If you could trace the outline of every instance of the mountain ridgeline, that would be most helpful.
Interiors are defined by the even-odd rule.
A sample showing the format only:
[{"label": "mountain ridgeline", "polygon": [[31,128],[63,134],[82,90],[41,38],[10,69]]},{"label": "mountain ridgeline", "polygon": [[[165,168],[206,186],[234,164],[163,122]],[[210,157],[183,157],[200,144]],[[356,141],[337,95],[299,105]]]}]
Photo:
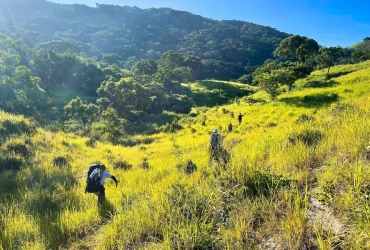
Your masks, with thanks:
[{"label": "mountain ridgeline", "polygon": [[219,21],[192,14],[188,12],[175,10],[167,8],[158,8],[142,9],[134,7],[99,4],[94,7],[78,4],[69,5],[52,3],[45,0],[1,0],[0,14],[1,22],[0,32],[14,39],[18,39],[31,48],[39,49],[52,50],[57,53],[63,53],[67,50],[100,60],[104,54],[109,54],[113,53],[118,55],[121,66],[128,68],[141,59],[159,59],[162,54],[169,50],[176,50],[188,55],[199,56],[205,67],[198,79],[213,78],[223,80],[236,79],[245,74],[252,73],[255,68],[269,58],[282,39],[287,38],[288,34],[272,28],[242,21]]},{"label": "mountain ridgeline", "polygon": [[242,97],[251,104],[262,100],[250,96],[258,90],[264,90],[274,101],[282,93],[293,90],[296,80],[307,76],[315,69],[327,68],[327,77],[330,78],[330,68],[336,64],[355,63],[370,59],[369,39],[365,38],[362,43],[353,48],[322,47],[313,39],[298,35],[289,35],[269,27],[236,20],[218,21],[181,11],[165,8],[141,9],[134,7],[99,4],[94,7],[78,4],[58,4],[42,0],[0,0],[0,109],[6,112],[31,117],[44,126],[51,126],[56,129],[78,133],[117,143],[126,134],[166,132],[179,129],[177,122],[182,116],[198,114],[193,112],[196,107],[212,107],[232,102],[239,102]]}]

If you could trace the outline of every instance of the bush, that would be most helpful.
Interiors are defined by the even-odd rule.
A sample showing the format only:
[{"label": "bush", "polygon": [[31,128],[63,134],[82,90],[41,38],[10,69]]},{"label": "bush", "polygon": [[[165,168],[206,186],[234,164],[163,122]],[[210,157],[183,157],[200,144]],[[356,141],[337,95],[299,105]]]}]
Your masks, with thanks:
[{"label": "bush", "polygon": [[286,187],[291,187],[293,183],[298,183],[296,182],[298,181],[289,179],[283,175],[279,175],[274,173],[269,169],[262,171],[257,171],[247,180],[246,185],[248,191],[253,195],[260,195],[269,196],[275,191],[281,188]]},{"label": "bush", "polygon": [[316,120],[315,119],[314,117],[306,115],[307,114],[302,114],[302,116],[301,114],[295,122],[295,123],[299,124],[297,123],[302,123],[312,121]]},{"label": "bush", "polygon": [[69,156],[57,156],[57,157],[53,159],[55,160],[53,162],[55,167],[69,167],[70,165],[71,157]]},{"label": "bush", "polygon": [[137,137],[129,137],[121,140],[119,144],[124,146],[128,146],[130,147],[135,146],[141,144],[150,144],[155,141],[154,140],[154,139],[148,136],[141,136]]},{"label": "bush", "polygon": [[298,141],[302,142],[304,145],[309,146],[315,146],[321,141],[324,136],[321,131],[317,130],[310,129],[306,129],[297,134],[294,134],[288,137],[288,141],[293,144],[297,142]]},{"label": "bush", "polygon": [[4,158],[0,158],[0,171],[9,170],[14,171],[18,171],[24,166],[25,166],[25,160],[19,157],[6,157]]},{"label": "bush", "polygon": [[6,147],[7,151],[14,152],[14,153],[23,157],[26,158],[32,154],[32,152],[29,148],[29,146],[24,143],[20,142],[9,142]]},{"label": "bush", "polygon": [[113,166],[115,169],[128,170],[132,169],[132,165],[127,162],[128,161],[122,160],[118,160],[113,162]]},{"label": "bush", "polygon": [[12,135],[32,134],[36,132],[36,123],[33,121],[26,119],[22,116],[16,116],[10,115],[4,112],[0,111],[0,137],[3,138],[8,138]]},{"label": "bush", "polygon": [[139,167],[145,169],[149,169],[150,167],[149,162],[148,164],[148,159],[146,158],[144,158],[142,162],[142,163],[139,164]]},{"label": "bush", "polygon": [[189,175],[190,174],[191,174],[196,171],[197,171],[197,167],[191,160],[187,160],[186,162],[179,164],[176,165],[176,167],[178,170],[183,172]]}]

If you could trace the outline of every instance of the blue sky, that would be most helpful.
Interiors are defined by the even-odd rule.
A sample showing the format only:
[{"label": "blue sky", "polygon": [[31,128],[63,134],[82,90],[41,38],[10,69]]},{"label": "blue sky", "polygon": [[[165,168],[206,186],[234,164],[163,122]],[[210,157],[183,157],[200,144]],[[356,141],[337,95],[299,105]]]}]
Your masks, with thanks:
[{"label": "blue sky", "polygon": [[106,4],[136,6],[140,8],[163,7],[168,7],[173,9],[187,11],[201,16],[218,20],[241,20],[271,27],[283,32],[305,36],[315,39],[319,44],[327,47],[334,46],[338,46],[347,47],[361,41],[366,37],[370,37],[370,0],[279,0],[170,0],[48,0],[52,2],[70,4],[75,3],[84,4],[95,7],[95,3]]}]

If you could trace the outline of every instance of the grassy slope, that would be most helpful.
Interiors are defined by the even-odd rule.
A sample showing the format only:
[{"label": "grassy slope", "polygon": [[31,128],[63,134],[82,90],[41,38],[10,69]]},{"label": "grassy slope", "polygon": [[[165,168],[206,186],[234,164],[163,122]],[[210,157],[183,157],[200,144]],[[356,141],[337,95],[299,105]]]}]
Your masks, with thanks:
[{"label": "grassy slope", "polygon": [[[355,249],[366,249],[370,247],[369,209],[368,201],[370,172],[367,148],[369,144],[370,86],[370,61],[361,64],[340,66],[331,69],[331,79],[325,79],[326,70],[313,72],[310,76],[298,82],[296,90],[280,95],[277,101],[264,104],[249,105],[244,101],[211,108],[198,108],[198,117],[182,119],[183,129],[174,133],[153,135],[154,143],[127,148],[97,143],[95,147],[86,147],[86,139],[60,133],[55,134],[41,130],[30,138],[19,136],[7,140],[1,147],[2,155],[10,154],[8,145],[28,145],[33,156],[26,156],[27,166],[18,172],[7,172],[0,176],[1,190],[0,245],[5,249],[37,249],[56,248],[79,249],[83,248],[102,249],[124,248],[129,249],[259,249],[301,249],[305,247]],[[84,195],[84,172],[89,164],[96,161],[107,163],[109,169],[121,182],[116,190],[111,179],[106,183],[108,201],[103,208],[98,209],[94,195]],[[208,149],[209,133],[214,128],[218,128],[224,137],[224,147],[231,155],[231,161],[226,165],[209,160]],[[190,160],[196,164],[198,170],[188,175],[175,166]],[[131,170],[123,170],[113,168],[125,161],[133,166]],[[54,167],[55,160],[63,158],[69,163],[65,166]],[[234,131],[227,134],[226,125],[230,120],[234,125]],[[237,125],[236,116],[240,112],[244,115],[242,125]],[[266,98],[264,93],[255,93],[255,98]],[[142,167],[143,162],[149,164],[149,169]]]}]

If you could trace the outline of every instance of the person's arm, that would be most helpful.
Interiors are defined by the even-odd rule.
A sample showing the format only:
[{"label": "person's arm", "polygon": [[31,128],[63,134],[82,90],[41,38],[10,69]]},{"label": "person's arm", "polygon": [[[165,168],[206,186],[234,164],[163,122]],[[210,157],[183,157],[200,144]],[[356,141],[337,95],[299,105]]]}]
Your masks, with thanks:
[{"label": "person's arm", "polygon": [[116,185],[117,188],[118,185],[118,181],[115,176],[112,175],[111,178],[115,181]]}]

